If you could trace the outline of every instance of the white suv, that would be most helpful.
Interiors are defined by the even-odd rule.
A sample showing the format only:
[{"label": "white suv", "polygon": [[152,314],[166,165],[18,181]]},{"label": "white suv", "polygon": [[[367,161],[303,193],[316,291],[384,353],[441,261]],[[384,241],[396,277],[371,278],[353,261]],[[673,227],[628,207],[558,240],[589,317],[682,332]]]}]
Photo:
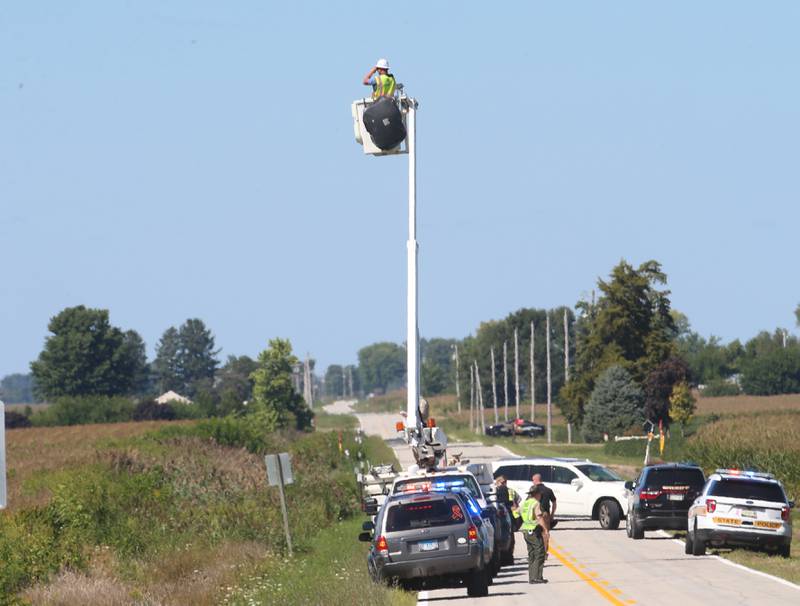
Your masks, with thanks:
[{"label": "white suv", "polygon": [[557,501],[556,518],[569,517],[589,517],[600,522],[602,528],[610,530],[617,529],[624,514],[623,504],[627,502],[627,494],[623,480],[606,468],[587,459],[561,458],[514,458],[494,461],[492,465],[495,477],[502,475],[506,478],[508,485],[519,493],[523,500],[531,485],[531,477],[537,473],[541,475],[543,483],[553,491]]},{"label": "white suv", "polygon": [[769,474],[727,469],[720,469],[709,476],[701,493],[689,509],[686,554],[703,555],[708,545],[719,546],[734,546],[739,545],[764,548],[771,551],[776,551],[786,558],[790,557],[792,533],[791,514],[795,502],[787,500],[782,484]]}]

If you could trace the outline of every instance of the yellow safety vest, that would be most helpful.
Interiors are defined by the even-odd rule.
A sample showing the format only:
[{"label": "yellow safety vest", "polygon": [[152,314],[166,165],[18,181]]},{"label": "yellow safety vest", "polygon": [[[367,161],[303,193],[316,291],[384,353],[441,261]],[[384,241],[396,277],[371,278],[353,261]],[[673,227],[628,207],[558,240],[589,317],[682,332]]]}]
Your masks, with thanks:
[{"label": "yellow safety vest", "polygon": [[385,96],[392,97],[395,91],[396,83],[394,77],[389,74],[384,75],[380,74],[375,74],[375,88],[372,95],[373,100]]},{"label": "yellow safety vest", "polygon": [[538,525],[538,523],[535,512],[536,507],[539,506],[539,502],[533,498],[528,498],[522,503],[521,512],[523,522],[521,528],[524,531],[532,531],[536,529]]}]

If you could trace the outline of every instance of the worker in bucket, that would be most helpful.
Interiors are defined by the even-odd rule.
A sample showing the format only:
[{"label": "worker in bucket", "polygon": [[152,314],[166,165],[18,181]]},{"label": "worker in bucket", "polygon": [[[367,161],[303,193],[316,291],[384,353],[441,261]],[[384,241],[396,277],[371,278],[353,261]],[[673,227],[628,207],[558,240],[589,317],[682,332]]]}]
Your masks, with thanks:
[{"label": "worker in bucket", "polygon": [[373,87],[372,99],[376,100],[382,97],[393,97],[396,87],[396,82],[394,76],[389,71],[389,66],[388,62],[385,58],[381,58],[377,62],[375,66],[367,73],[363,80],[363,84],[369,86]]}]

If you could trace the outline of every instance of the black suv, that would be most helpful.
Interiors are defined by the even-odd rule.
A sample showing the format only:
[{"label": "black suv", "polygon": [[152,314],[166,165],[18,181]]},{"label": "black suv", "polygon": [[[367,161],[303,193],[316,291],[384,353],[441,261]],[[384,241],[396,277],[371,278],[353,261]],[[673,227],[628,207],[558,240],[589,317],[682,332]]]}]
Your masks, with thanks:
[{"label": "black suv", "polygon": [[698,466],[690,464],[667,463],[645,467],[636,481],[625,483],[628,492],[627,536],[634,539],[643,539],[645,530],[667,529],[678,530],[686,530],[688,511],[692,503],[701,492],[705,483],[704,474]]}]

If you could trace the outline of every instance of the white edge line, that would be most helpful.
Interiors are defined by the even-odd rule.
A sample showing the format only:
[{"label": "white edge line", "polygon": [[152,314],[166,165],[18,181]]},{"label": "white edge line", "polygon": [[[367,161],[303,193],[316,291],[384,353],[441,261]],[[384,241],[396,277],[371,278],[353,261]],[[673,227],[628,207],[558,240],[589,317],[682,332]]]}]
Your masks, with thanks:
[{"label": "white edge line", "polygon": [[[797,590],[800,590],[800,585],[791,582],[785,579],[736,563],[718,555],[712,555],[705,556],[710,559],[712,558],[726,565],[743,570],[755,575],[770,579],[779,583]],[[663,530],[659,530],[659,535],[673,539],[672,541],[683,546],[685,541],[677,539]]]},{"label": "white edge line", "polygon": [[422,591],[418,593],[418,603],[417,601],[418,606],[429,603],[428,602],[429,597],[429,593],[426,589],[426,591]]}]

